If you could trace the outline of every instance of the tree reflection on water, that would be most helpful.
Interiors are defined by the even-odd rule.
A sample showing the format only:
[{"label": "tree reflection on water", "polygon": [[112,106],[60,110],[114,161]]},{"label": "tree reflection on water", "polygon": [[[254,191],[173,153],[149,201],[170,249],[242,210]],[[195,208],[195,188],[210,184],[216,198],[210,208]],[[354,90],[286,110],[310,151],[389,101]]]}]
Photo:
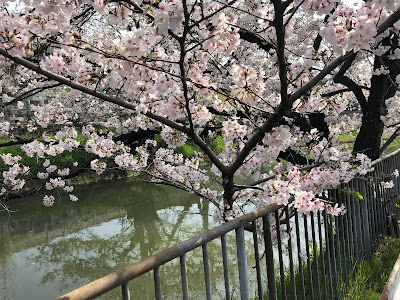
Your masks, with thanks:
[{"label": "tree reflection on water", "polygon": [[[203,202],[195,196],[166,187],[148,185],[125,179],[110,183],[94,184],[80,188],[76,193],[80,199],[77,204],[63,200],[53,207],[48,208],[41,205],[41,197],[37,196],[13,203],[11,208],[20,210],[9,218],[2,211],[0,215],[0,232],[2,240],[7,242],[0,244],[0,261],[2,277],[0,277],[0,299],[32,299],[33,294],[46,299],[50,299],[104,276],[126,265],[133,263],[204,231],[215,224],[209,216],[211,208],[208,202]],[[188,279],[190,283],[190,292],[194,298],[205,298],[202,252],[200,247],[187,255]],[[181,285],[179,264],[176,259],[161,268],[162,289],[167,299],[180,298]],[[153,278],[151,272],[136,279],[130,283],[132,299],[154,299]],[[210,270],[212,278],[223,278],[220,240],[209,243]],[[223,280],[211,280],[214,298],[224,298]],[[232,235],[228,239],[230,257],[234,257],[236,249]],[[103,298],[113,299],[120,295],[120,288]],[[237,267],[230,266],[233,287],[236,288],[234,273]]]}]

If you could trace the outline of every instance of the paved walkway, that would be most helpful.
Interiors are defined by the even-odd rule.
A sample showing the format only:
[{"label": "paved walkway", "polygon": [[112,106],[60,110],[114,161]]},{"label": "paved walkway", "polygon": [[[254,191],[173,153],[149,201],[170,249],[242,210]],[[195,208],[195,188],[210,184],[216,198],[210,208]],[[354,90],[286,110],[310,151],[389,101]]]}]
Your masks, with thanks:
[{"label": "paved walkway", "polygon": [[380,298],[380,300],[400,300],[400,254],[396,262],[389,278],[382,294]]}]

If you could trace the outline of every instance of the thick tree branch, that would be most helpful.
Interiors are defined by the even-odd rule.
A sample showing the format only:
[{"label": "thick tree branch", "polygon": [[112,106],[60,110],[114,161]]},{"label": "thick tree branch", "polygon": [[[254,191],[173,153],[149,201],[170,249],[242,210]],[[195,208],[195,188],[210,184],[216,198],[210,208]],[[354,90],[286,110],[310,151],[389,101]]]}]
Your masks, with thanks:
[{"label": "thick tree branch", "polygon": [[16,137],[16,139],[11,141],[7,142],[0,143],[0,148],[2,147],[6,147],[16,145],[20,145],[29,143],[33,141],[33,139],[24,139],[20,137]]},{"label": "thick tree branch", "polygon": [[323,97],[330,97],[340,94],[348,92],[350,92],[352,91],[348,88],[344,88],[346,89],[341,89],[326,93],[320,95]]},{"label": "thick tree branch", "polygon": [[351,57],[343,64],[339,71],[334,77],[333,79],[335,83],[339,83],[345,86],[352,91],[359,103],[362,109],[365,110],[367,105],[367,100],[363,92],[361,87],[349,77],[345,76],[346,71],[350,68],[356,57],[357,53],[353,53]]},{"label": "thick tree branch", "polygon": [[61,85],[61,83],[58,83],[53,85],[35,88],[16,97],[10,101],[4,104],[4,106],[8,106],[13,104],[19,101],[22,101],[26,99],[42,92],[49,89],[57,87]]},{"label": "thick tree branch", "polygon": [[295,92],[294,93],[290,95],[289,99],[291,103],[292,103],[298,99],[302,96],[306,94],[316,85],[331,72],[349,58],[353,52],[350,52],[337,58],[329,64],[319,73],[314,77],[311,79],[304,85]]},{"label": "thick tree branch", "polygon": [[400,18],[400,5],[397,10],[386,19],[382,24],[378,26],[377,31],[377,36],[384,32],[384,31],[390,27],[392,27]]},{"label": "thick tree branch", "polygon": [[247,142],[243,148],[238,155],[235,161],[231,165],[228,169],[228,174],[234,174],[240,167],[251,151],[263,138],[266,132],[270,132],[282,117],[283,114],[281,110],[278,109],[278,112],[271,114],[267,120],[253,135]]},{"label": "thick tree branch", "polygon": [[289,101],[288,92],[287,67],[285,53],[285,28],[283,23],[283,19],[284,9],[280,0],[276,0],[278,1],[273,1],[275,12],[274,27],[275,27],[277,42],[277,47],[276,51],[278,59],[279,72],[280,86],[281,104],[285,106],[286,109],[289,109],[291,105],[290,105]]},{"label": "thick tree branch", "polygon": [[262,38],[255,33],[244,28],[240,28],[239,31],[240,38],[250,43],[253,43],[259,46],[259,48],[264,50],[268,53],[271,49],[275,49],[275,46],[271,43]]},{"label": "thick tree branch", "polygon": [[381,148],[380,148],[379,152],[379,156],[382,155],[382,154],[388,147],[396,138],[398,135],[399,137],[400,131],[400,127],[397,127],[395,131],[389,138]]},{"label": "thick tree branch", "polygon": [[[353,53],[353,50],[337,58],[329,64],[318,74],[303,86],[291,95],[290,95],[289,99],[292,103],[299,98],[307,93],[327,75],[337,67],[344,62],[349,58],[350,58]],[[385,20],[382,24],[378,26],[377,31],[377,36],[384,32],[384,31],[390,27],[400,19],[400,6],[396,11]]]},{"label": "thick tree branch", "polygon": [[[93,96],[108,102],[113,103],[122,107],[135,111],[137,107],[136,104],[127,102],[122,99],[104,94],[90,88],[74,82],[64,77],[42,69],[35,64],[30,62],[23,58],[10,55],[5,49],[0,47],[0,54],[23,66],[44,76],[50,79],[58,82],[89,95]],[[167,126],[185,133],[189,135],[193,140],[206,154],[222,173],[226,172],[226,168],[216,155],[196,133],[189,131],[186,127],[164,117],[155,114],[150,111],[142,114]]]}]

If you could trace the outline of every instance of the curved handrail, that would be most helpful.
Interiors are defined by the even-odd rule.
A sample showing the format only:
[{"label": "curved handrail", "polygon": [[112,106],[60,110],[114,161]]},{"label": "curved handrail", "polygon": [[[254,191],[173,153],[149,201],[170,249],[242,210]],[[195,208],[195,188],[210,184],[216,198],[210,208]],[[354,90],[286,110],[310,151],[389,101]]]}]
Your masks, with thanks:
[{"label": "curved handrail", "polygon": [[241,223],[246,223],[251,222],[281,207],[277,204],[272,204],[229,221],[210,230],[178,244],[146,258],[138,262],[128,265],[117,271],[81,287],[57,298],[57,300],[75,300],[92,299],[120,286],[133,279],[145,273],[154,269],[167,262],[179,257],[188,252],[211,241],[212,240],[240,227]]},{"label": "curved handrail", "polygon": [[380,158],[375,160],[375,161],[372,162],[372,166],[373,166],[381,162],[386,159],[399,153],[400,153],[400,148],[395,151],[385,156],[380,157]]},{"label": "curved handrail", "polygon": [[[128,282],[133,279],[185,254],[186,253],[211,241],[212,240],[240,227],[241,223],[248,223],[264,216],[268,213],[279,209],[281,206],[277,204],[272,204],[236,218],[185,241],[175,245],[158,253],[143,259],[140,261],[126,266],[119,270],[61,296],[56,300],[75,300],[92,299],[103,294]],[[394,152],[372,162],[372,166],[376,165],[382,161],[390,157],[400,153],[400,148]]]}]

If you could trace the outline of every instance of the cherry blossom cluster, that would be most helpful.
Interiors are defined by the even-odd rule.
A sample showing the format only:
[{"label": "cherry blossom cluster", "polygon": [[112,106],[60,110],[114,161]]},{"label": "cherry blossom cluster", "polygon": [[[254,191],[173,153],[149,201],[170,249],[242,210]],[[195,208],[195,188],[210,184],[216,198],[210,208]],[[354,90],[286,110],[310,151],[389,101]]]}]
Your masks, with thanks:
[{"label": "cherry blossom cluster", "polygon": [[381,15],[385,14],[398,7],[395,0],[390,0],[388,1],[369,1],[364,3],[361,8],[356,9],[339,5],[332,16],[332,20],[321,28],[321,35],[325,38],[327,42],[331,44],[335,52],[342,54],[346,51],[365,49],[369,49],[371,45],[375,43],[376,29],[376,24],[382,21]]},{"label": "cherry blossom cluster", "polygon": [[174,148],[184,145],[187,140],[187,135],[177,130],[175,130],[169,127],[164,127],[161,133],[161,136],[166,143],[167,143],[168,147]]},{"label": "cherry blossom cluster", "polygon": [[[0,8],[0,48],[15,58],[25,58],[39,68],[42,75],[7,58],[0,56],[0,80],[2,105],[25,109],[26,102],[14,100],[16,94],[44,89],[45,103],[30,106],[33,115],[13,123],[1,120],[0,136],[12,142],[18,140],[18,132],[29,132],[33,140],[22,141],[21,148],[25,155],[38,161],[33,171],[24,166],[21,157],[6,153],[0,156],[7,168],[3,170],[3,183],[9,190],[22,190],[29,174],[49,191],[57,190],[67,192],[71,201],[77,201],[65,179],[81,166],[75,164],[61,167],[54,164],[53,158],[65,152],[80,150],[91,154],[90,169],[99,174],[115,166],[124,170],[147,173],[153,182],[170,184],[208,199],[217,206],[214,217],[220,220],[228,220],[244,212],[248,204],[259,207],[274,203],[287,205],[292,201],[301,213],[326,209],[333,215],[342,214],[346,209],[325,202],[318,198],[325,190],[349,181],[358,174],[364,175],[371,171],[371,161],[364,155],[351,153],[339,140],[339,135],[359,126],[358,106],[352,94],[335,81],[336,68],[327,72],[319,82],[296,98],[296,94],[340,55],[361,50],[352,66],[353,74],[348,77],[367,91],[371,76],[390,76],[390,66],[375,68],[368,61],[374,55],[387,55],[392,59],[399,59],[400,51],[387,52],[387,48],[379,43],[388,32],[378,37],[377,29],[399,6],[396,0],[367,0],[357,7],[343,1],[327,0],[287,1],[286,12],[276,12],[277,4],[272,1],[147,1],[60,0],[28,1],[19,1],[14,9]],[[166,145],[165,149],[153,139],[122,143],[122,136],[141,131],[159,132]],[[386,102],[387,114],[382,118],[387,126],[395,125],[400,118],[397,94]],[[249,188],[236,188],[230,199],[225,198],[238,176],[256,182]],[[179,147],[186,143],[196,144],[201,151],[188,157],[179,154]],[[325,133],[313,128],[312,116],[320,114],[331,133]],[[223,147],[215,152],[210,142],[217,137],[223,139]],[[303,156],[303,163],[297,164],[288,161],[291,154]],[[43,200],[44,205],[51,206],[56,199],[48,194]],[[65,87],[50,87],[59,83],[58,79],[47,72],[63,77]],[[226,171],[239,160],[241,165],[231,172]],[[223,189],[210,188],[212,183],[219,183]],[[397,22],[390,30],[398,32],[400,26]],[[268,119],[280,114],[268,127]],[[232,178],[229,186],[225,182],[229,174]],[[280,16],[284,29],[277,26]],[[390,78],[399,85],[400,79]]]}]

